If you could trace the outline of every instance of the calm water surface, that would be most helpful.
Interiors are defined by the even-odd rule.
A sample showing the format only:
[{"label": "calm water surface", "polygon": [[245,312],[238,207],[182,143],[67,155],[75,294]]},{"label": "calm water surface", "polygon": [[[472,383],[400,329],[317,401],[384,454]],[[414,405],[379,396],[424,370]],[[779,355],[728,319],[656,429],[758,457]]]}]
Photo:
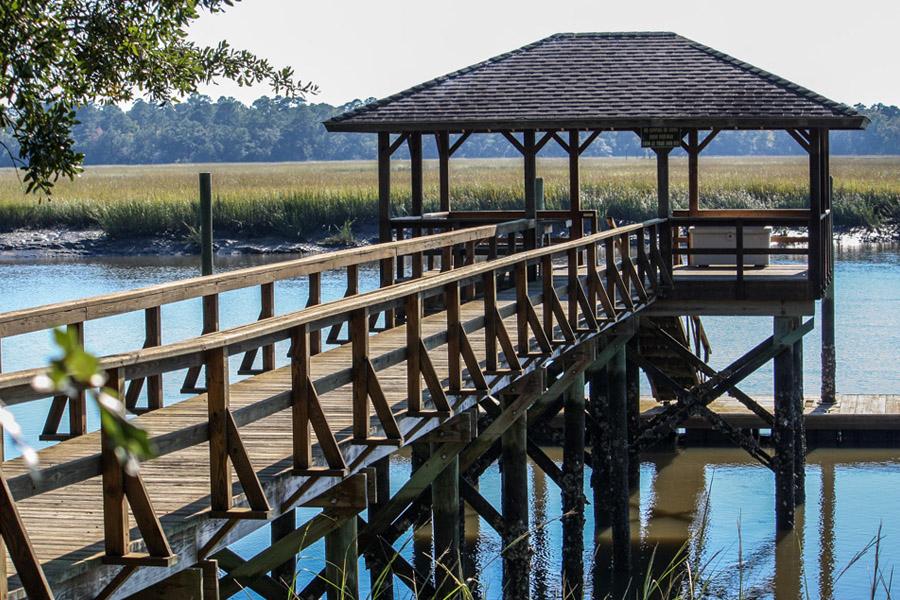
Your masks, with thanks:
[{"label": "calm water surface", "polygon": [[[633,497],[633,532],[641,533],[637,554],[647,561],[655,549],[654,564],[664,564],[684,545],[709,579],[708,596],[754,598],[869,598],[873,575],[874,549],[846,569],[881,529],[880,561],[889,570],[900,558],[900,523],[895,516],[900,498],[900,456],[896,450],[815,450],[810,453],[807,474],[807,499],[795,537],[775,538],[773,475],[739,450],[705,448],[643,457],[640,492]],[[838,364],[838,392],[900,394],[900,251],[869,249],[839,252],[836,265]],[[67,260],[0,259],[0,312],[133,288],[197,275],[196,257],[127,257]],[[532,467],[531,503],[534,535],[534,595],[538,598],[559,598],[561,532],[559,489]],[[771,318],[704,318],[713,349],[711,365],[721,369],[771,333]],[[135,313],[87,323],[86,346],[100,355],[131,349],[142,344],[143,314]],[[479,567],[482,595],[488,599],[501,596],[500,538],[483,522],[466,544]],[[40,366],[52,353],[49,334],[39,333],[2,340],[3,371]],[[163,307],[163,342],[168,343],[196,335],[201,311],[199,299]],[[221,327],[225,328],[255,320],[259,310],[258,289],[221,294]],[[36,447],[50,400],[13,407],[28,437]],[[298,310],[307,302],[306,280],[279,283],[276,287],[277,313]],[[805,338],[805,384],[808,394],[819,389],[818,328]],[[300,584],[307,582],[323,565],[321,541],[305,551],[300,560]],[[263,528],[234,546],[238,553],[249,557],[268,545],[268,528]],[[217,267],[222,270],[281,260],[289,257],[219,257]],[[764,369],[741,385],[747,392],[771,395],[771,369]],[[324,300],[340,298],[346,286],[342,272],[323,275]],[[499,507],[499,473],[495,464],[481,480],[481,492]],[[183,374],[173,374],[164,380],[167,403],[184,398],[178,390]],[[405,458],[399,456],[393,463],[392,485],[399,488],[410,470]],[[361,291],[377,287],[376,271],[361,270]],[[595,543],[586,534],[585,565],[594,565]],[[407,559],[413,560],[413,545],[408,536],[398,543]],[[607,577],[598,570],[595,592],[602,597]],[[286,363],[284,344],[277,351],[278,361]],[[303,509],[298,518],[304,521],[316,512]],[[697,534],[705,522],[707,531],[700,544]],[[593,530],[591,510],[587,507],[588,532]],[[96,413],[89,414],[91,428],[98,426]],[[561,462],[560,452],[550,448],[551,456]],[[365,593],[368,579],[363,572],[361,583]],[[585,569],[590,586],[591,567]],[[7,445],[7,457],[16,453]],[[882,588],[876,597],[888,597]]]}]

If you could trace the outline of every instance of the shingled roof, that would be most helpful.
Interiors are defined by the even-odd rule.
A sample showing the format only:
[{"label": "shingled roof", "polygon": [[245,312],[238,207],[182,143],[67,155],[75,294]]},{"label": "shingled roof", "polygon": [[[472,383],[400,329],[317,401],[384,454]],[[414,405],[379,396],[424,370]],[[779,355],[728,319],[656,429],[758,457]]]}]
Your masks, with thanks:
[{"label": "shingled roof", "polygon": [[720,52],[671,32],[641,32],[637,33],[560,33],[425,83],[332,118],[324,124],[329,131],[396,131],[558,129],[627,129],[639,127],[728,128],[767,128],[825,127],[835,129],[858,129],[866,127],[868,119],[845,105],[830,100],[800,86]]}]

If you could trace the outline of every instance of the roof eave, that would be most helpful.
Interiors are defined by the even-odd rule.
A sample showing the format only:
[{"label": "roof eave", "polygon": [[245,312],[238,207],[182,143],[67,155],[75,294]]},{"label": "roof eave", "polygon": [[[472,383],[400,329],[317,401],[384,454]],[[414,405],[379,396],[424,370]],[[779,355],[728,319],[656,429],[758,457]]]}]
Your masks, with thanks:
[{"label": "roof eave", "polygon": [[393,133],[408,132],[458,131],[487,132],[495,131],[589,129],[610,130],[627,130],[644,127],[672,127],[705,129],[772,130],[796,128],[822,128],[838,130],[861,130],[867,127],[870,120],[862,115],[834,117],[701,117],[665,118],[652,117],[634,118],[504,120],[473,120],[397,121],[359,122],[353,119],[333,119],[323,122],[328,132],[355,132],[362,133],[389,132]]}]

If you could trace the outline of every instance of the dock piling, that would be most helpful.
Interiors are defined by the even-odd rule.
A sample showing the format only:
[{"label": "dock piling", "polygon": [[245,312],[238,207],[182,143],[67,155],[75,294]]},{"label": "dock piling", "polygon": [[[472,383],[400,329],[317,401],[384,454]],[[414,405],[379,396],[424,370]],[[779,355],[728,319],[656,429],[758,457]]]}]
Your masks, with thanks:
[{"label": "dock piling", "polygon": [[[524,411],[501,436],[501,466],[502,512],[505,527],[502,538],[503,550],[503,600],[527,600],[530,596],[530,543],[528,538],[529,516],[527,452],[527,416]],[[504,394],[501,398],[501,405],[505,411],[519,397],[513,394]]]},{"label": "dock piling", "polygon": [[341,515],[334,518],[344,519],[343,523],[325,536],[325,548],[327,591],[327,600],[352,600],[358,598],[358,581],[357,520],[355,515]]},{"label": "dock piling", "polygon": [[564,396],[564,439],[562,469],[563,473],[563,484],[561,493],[563,537],[562,550],[562,598],[581,598],[583,594],[583,583],[584,573],[583,562],[585,518],[584,514],[585,500],[583,486],[584,476],[585,422],[585,375],[581,373]]}]

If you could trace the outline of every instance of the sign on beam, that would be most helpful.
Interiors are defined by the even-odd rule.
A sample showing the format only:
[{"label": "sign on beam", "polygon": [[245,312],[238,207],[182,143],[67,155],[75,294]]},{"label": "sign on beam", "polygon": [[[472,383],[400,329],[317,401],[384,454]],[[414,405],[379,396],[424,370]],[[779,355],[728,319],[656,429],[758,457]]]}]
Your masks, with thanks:
[{"label": "sign on beam", "polygon": [[651,148],[670,149],[680,147],[683,134],[682,130],[678,128],[641,128],[640,132],[641,144],[642,148]]}]

